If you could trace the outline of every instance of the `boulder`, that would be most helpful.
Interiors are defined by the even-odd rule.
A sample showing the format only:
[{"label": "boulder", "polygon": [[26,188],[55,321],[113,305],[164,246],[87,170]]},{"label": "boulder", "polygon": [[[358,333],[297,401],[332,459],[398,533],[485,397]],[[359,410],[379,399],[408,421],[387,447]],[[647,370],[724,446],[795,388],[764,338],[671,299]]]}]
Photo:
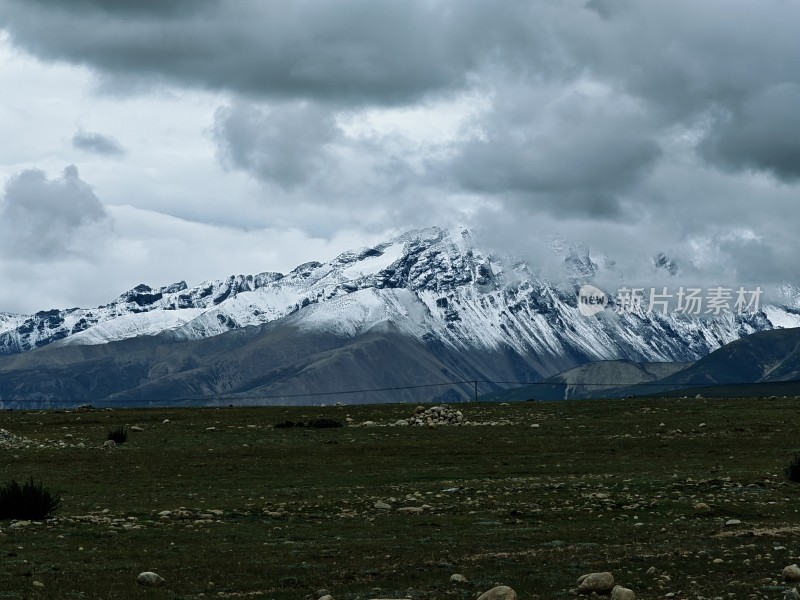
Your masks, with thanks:
[{"label": "boulder", "polygon": [[619,585],[615,585],[612,590],[611,595],[611,600],[635,600],[635,593],[630,589],[623,587]]},{"label": "boulder", "polygon": [[493,588],[480,595],[477,600],[517,600],[517,593],[510,587],[501,585]]},{"label": "boulder", "polygon": [[613,575],[609,572],[599,572],[584,575],[579,578],[577,582],[578,586],[578,592],[588,594],[594,592],[600,594],[610,593],[614,586],[614,580]]},{"label": "boulder", "polygon": [[797,564],[793,564],[787,566],[783,569],[781,574],[784,580],[792,582],[800,582],[800,568]]},{"label": "boulder", "polygon": [[140,585],[154,587],[163,585],[165,582],[165,580],[157,574],[149,571],[145,571],[140,573],[137,578],[137,583]]}]

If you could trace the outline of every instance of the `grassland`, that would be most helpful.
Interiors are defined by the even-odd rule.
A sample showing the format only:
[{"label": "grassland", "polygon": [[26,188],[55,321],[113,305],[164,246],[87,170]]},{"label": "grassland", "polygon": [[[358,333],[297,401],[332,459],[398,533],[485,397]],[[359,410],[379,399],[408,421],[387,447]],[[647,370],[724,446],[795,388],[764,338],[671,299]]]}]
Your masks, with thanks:
[{"label": "grassland", "polygon": [[[789,399],[670,400],[523,402],[507,406],[467,404],[460,407],[470,421],[512,421],[504,426],[422,427],[354,426],[368,420],[384,425],[411,414],[408,405],[379,406],[0,412],[0,427],[34,442],[24,447],[0,449],[0,482],[32,478],[61,493],[63,501],[55,519],[42,523],[0,522],[0,599],[257,598],[294,599],[312,597],[316,589],[328,588],[337,600],[380,597],[471,598],[497,584],[511,585],[522,598],[567,598],[581,573],[607,570],[641,598],[779,598],[784,588],[778,574],[800,554],[800,487],[783,479],[782,470],[800,444],[797,401]],[[340,429],[275,429],[273,423],[322,417],[343,420],[349,416],[353,424]],[[123,446],[102,450],[107,431],[117,425],[138,426]],[[135,584],[138,572],[154,570],[167,581],[161,588],[145,588]],[[470,581],[456,585],[448,580],[456,572]],[[375,508],[376,501],[391,505],[391,510]],[[397,509],[426,507],[416,514]]]}]

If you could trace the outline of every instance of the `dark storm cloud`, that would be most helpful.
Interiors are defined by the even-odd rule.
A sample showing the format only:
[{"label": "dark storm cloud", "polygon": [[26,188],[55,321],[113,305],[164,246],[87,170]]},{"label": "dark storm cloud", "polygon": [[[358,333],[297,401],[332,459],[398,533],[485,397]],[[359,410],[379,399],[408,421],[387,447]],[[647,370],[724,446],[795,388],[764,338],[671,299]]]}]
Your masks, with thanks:
[{"label": "dark storm cloud", "polygon": [[76,166],[67,166],[60,177],[50,180],[43,171],[36,169],[25,170],[11,178],[6,185],[3,202],[0,206],[0,249],[6,257],[22,260],[44,260],[61,258],[71,253],[81,233],[85,228],[106,222],[108,218],[104,207],[89,185],[81,179]]},{"label": "dark storm cloud", "polygon": [[[384,207],[404,203],[414,185],[424,189],[420,197],[465,196],[507,213],[506,220],[558,220],[591,237],[594,220],[630,229],[628,244],[648,244],[647,257],[680,244],[716,244],[719,251],[744,257],[735,244],[723,248],[711,226],[750,228],[773,250],[774,264],[785,264],[772,221],[779,210],[788,215],[780,227],[798,226],[792,210],[800,168],[800,35],[800,3],[781,0],[573,0],[532,2],[520,0],[396,0],[163,2],[6,0],[0,4],[0,22],[14,45],[43,59],[87,65],[111,91],[163,84],[218,90],[231,94],[231,105],[218,110],[211,129],[222,163],[292,192],[306,186],[319,207],[333,198],[357,198],[366,174],[397,174],[392,188],[374,196]],[[335,125],[338,115],[375,107],[413,107],[472,94],[488,101],[465,122],[464,133],[443,148],[394,151],[380,141],[369,146],[351,138]],[[756,173],[781,179],[788,188],[761,187]],[[613,231],[600,227],[605,240],[623,239]],[[773,213],[761,210],[753,197],[771,203]],[[752,247],[752,252],[769,262],[767,250]],[[690,257],[680,256],[681,268],[690,269]],[[439,215],[419,209],[419,219]]]},{"label": "dark storm cloud", "polygon": [[331,160],[330,145],[341,137],[341,133],[329,111],[308,103],[292,103],[263,109],[255,106],[239,104],[219,108],[214,115],[213,134],[222,163],[228,167],[246,171],[266,182],[277,184],[285,189],[291,189],[321,175]]},{"label": "dark storm cloud", "polygon": [[709,160],[732,169],[750,169],[767,171],[784,180],[800,180],[800,84],[790,83],[769,88],[750,98],[734,111],[719,116],[711,133],[701,145],[700,149]]},{"label": "dark storm cloud", "polygon": [[125,151],[121,144],[113,137],[94,132],[90,132],[81,130],[75,133],[72,139],[72,145],[78,149],[95,154],[114,157],[123,155]]},{"label": "dark storm cloud", "polygon": [[100,12],[112,15],[137,15],[155,18],[169,16],[180,16],[205,4],[209,4],[214,0],[137,0],[133,2],[129,0],[27,0],[27,5],[37,5],[40,9],[68,11],[72,13],[93,13]]},{"label": "dark storm cloud", "polygon": [[[154,79],[239,92],[262,97],[301,96],[356,101],[401,102],[429,91],[462,84],[474,58],[456,50],[447,25],[450,9],[444,4],[408,0],[319,2],[305,0],[297,2],[243,0],[231,2],[186,3],[180,14],[158,19],[160,2],[148,3],[152,10],[122,11],[125,3],[81,2],[75,10],[70,2],[50,3],[9,0],[0,11],[0,22],[8,28],[14,43],[43,58],[91,65],[109,77]],[[108,10],[111,3],[118,11]]]},{"label": "dark storm cloud", "polygon": [[563,40],[573,56],[599,77],[647,103],[664,127],[704,124],[707,138],[701,147],[702,155],[717,167],[760,170],[784,178],[797,178],[798,100],[800,80],[800,40],[796,25],[800,20],[800,3],[775,0],[765,2],[710,0],[702,2],[679,0],[672,2],[633,2],[626,0],[592,0],[588,6],[601,15],[601,21],[587,22],[584,28],[562,28]]},{"label": "dark storm cloud", "polygon": [[578,90],[574,91],[543,94],[544,98],[518,91],[500,95],[492,111],[485,115],[479,125],[481,135],[455,145],[453,159],[445,166],[459,184],[473,191],[515,198],[520,204],[560,215],[580,215],[604,218],[620,218],[622,210],[617,194],[632,187],[659,157],[661,152],[648,117],[635,107],[625,106],[626,100],[600,90],[598,98]]}]

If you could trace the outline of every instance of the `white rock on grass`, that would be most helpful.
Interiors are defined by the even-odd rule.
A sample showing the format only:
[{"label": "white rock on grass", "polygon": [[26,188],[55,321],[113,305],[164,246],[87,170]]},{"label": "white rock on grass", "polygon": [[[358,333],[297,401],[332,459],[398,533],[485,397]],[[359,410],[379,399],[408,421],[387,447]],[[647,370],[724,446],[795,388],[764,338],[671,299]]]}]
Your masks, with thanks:
[{"label": "white rock on grass", "polygon": [[165,581],[162,577],[155,573],[149,571],[145,571],[140,573],[137,578],[137,584],[145,586],[159,586],[164,585]]},{"label": "white rock on grass", "polygon": [[465,583],[468,581],[466,577],[462,574],[453,574],[450,578],[450,582],[455,583]]},{"label": "white rock on grass", "polygon": [[625,588],[619,585],[613,587],[611,595],[611,600],[635,600],[635,593],[631,589]]},{"label": "white rock on grass", "polygon": [[104,442],[102,446],[104,448],[115,448],[117,443],[113,440],[108,439]]},{"label": "white rock on grass", "polygon": [[790,581],[795,582],[800,581],[800,568],[797,564],[793,564],[785,567],[782,571],[782,576],[786,581]]},{"label": "white rock on grass", "polygon": [[581,576],[577,581],[579,592],[588,594],[594,592],[600,594],[609,593],[614,586],[614,580],[613,575],[609,572],[600,572],[598,573],[592,573]]},{"label": "white rock on grass", "polygon": [[375,509],[386,510],[391,510],[391,505],[387,503],[381,501],[377,501],[373,505]]},{"label": "white rock on grass", "polygon": [[517,594],[513,589],[507,586],[497,586],[485,592],[479,596],[477,600],[517,600]]}]

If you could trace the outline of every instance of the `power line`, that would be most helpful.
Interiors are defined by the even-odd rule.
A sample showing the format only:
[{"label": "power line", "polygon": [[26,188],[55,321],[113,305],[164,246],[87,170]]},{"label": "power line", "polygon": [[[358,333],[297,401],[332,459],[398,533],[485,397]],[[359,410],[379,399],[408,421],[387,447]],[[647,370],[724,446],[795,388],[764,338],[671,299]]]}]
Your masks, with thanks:
[{"label": "power line", "polygon": [[[418,389],[447,386],[450,387],[469,384],[470,385],[475,384],[474,380],[468,381],[457,381],[434,384],[425,384],[410,386],[403,386],[354,390],[322,392],[294,393],[290,394],[247,396],[216,396],[219,400],[234,399],[270,399],[300,397],[308,397],[370,393],[390,391],[398,391]],[[487,383],[485,382],[479,381],[479,383]]]},{"label": "power line", "polygon": [[[260,395],[238,395],[194,396],[178,398],[152,398],[117,402],[100,399],[95,400],[110,405],[157,405],[162,404],[177,405],[188,402],[238,402],[287,399],[294,398],[313,398],[436,388],[441,387],[451,387],[468,386],[474,399],[478,400],[478,384],[529,386],[544,386],[552,388],[599,387],[608,388],[608,392],[621,392],[630,387],[657,387],[668,393],[673,393],[681,390],[749,386],[775,386],[800,384],[800,379],[770,382],[706,383],[660,383],[656,382],[620,383],[611,384],[590,382],[558,383],[543,381],[498,381],[482,379],[474,379],[435,383],[332,391]],[[512,391],[513,388],[491,390],[493,393]]]},{"label": "power line", "polygon": [[[333,396],[394,391],[400,391],[440,387],[453,387],[467,385],[473,386],[475,399],[479,398],[477,392],[478,384],[561,387],[576,387],[580,386],[595,387],[606,387],[610,389],[616,389],[628,387],[655,387],[668,388],[673,387],[691,389],[710,387],[716,387],[754,385],[785,384],[800,383],[800,379],[775,382],[761,382],[719,383],[703,384],[681,383],[668,384],[652,382],[632,383],[619,383],[615,384],[582,382],[572,383],[556,383],[543,381],[535,382],[482,380],[464,380],[439,383],[351,390],[264,395],[240,396],[215,396],[219,400],[240,400],[261,399],[266,400],[273,399],[311,397]],[[181,400],[209,400],[205,398],[184,398]]]}]

